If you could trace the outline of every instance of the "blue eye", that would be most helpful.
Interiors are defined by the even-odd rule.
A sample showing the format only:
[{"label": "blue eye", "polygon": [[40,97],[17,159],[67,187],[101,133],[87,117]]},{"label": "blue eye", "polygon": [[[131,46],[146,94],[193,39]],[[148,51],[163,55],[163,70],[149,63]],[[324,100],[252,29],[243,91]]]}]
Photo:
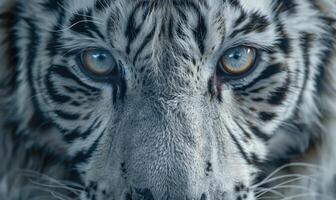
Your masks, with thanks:
[{"label": "blue eye", "polygon": [[221,68],[226,74],[234,76],[239,76],[244,74],[250,71],[254,66],[257,58],[257,54],[256,49],[250,47],[242,46],[238,46],[240,47],[235,47],[228,50],[227,50],[221,58],[219,62],[219,64]]},{"label": "blue eye", "polygon": [[101,76],[105,76],[111,74],[116,68],[116,62],[112,55],[108,50],[102,49],[90,49],[83,51],[83,52],[81,56],[81,61],[83,68],[91,74],[94,75]]}]

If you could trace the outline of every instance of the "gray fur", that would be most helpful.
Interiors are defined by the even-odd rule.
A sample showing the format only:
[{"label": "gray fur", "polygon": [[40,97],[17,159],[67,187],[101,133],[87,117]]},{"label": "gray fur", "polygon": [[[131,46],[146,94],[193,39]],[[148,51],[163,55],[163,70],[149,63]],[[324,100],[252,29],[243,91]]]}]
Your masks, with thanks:
[{"label": "gray fur", "polygon": [[[47,195],[46,199],[67,199],[79,194],[81,200],[96,200],[123,199],[131,195],[133,199],[152,198],[156,200],[209,199],[233,200],[241,198],[252,200],[265,197],[259,187],[269,179],[254,183],[259,171],[270,174],[279,167],[267,161],[283,160],[294,162],[291,158],[303,156],[315,141],[321,141],[321,146],[314,160],[322,173],[315,172],[322,185],[318,186],[304,180],[297,181],[296,185],[311,188],[316,195],[306,195],[303,199],[320,197],[324,200],[336,198],[335,191],[335,163],[333,157],[335,152],[333,131],[335,112],[332,105],[334,101],[336,65],[332,22],[326,24],[322,17],[334,18],[332,1],[318,1],[319,7],[313,7],[308,0],[297,2],[296,14],[280,13],[277,17],[270,1],[239,1],[243,10],[219,0],[201,1],[191,1],[192,6],[182,10],[188,21],[183,21],[178,5],[183,1],[150,1],[153,5],[148,14],[145,6],[135,13],[134,25],[141,27],[136,39],[129,44],[126,32],[129,18],[139,1],[125,0],[115,0],[102,12],[94,11],[92,19],[107,40],[95,39],[76,33],[70,28],[76,25],[70,23],[73,13],[84,8],[93,8],[94,1],[89,0],[68,2],[58,9],[63,9],[66,23],[58,30],[64,43],[60,46],[68,51],[49,57],[46,46],[58,22],[56,11],[44,11],[41,5],[45,0],[18,1],[24,5],[15,29],[20,37],[14,42],[19,48],[17,66],[11,66],[7,55],[12,44],[7,41],[1,43],[0,90],[0,125],[1,129],[0,142],[0,157],[5,162],[0,167],[0,200],[29,200]],[[122,85],[113,87],[108,83],[94,81],[81,72],[74,56],[65,57],[70,51],[93,46],[98,46],[110,49],[123,71],[123,80],[128,87],[124,95]],[[273,54],[264,52],[259,65],[253,73],[241,80],[221,83],[220,88],[214,78],[218,59],[224,51],[238,44],[249,44],[269,50],[273,50]],[[250,14],[256,11],[271,23],[261,31],[240,33],[232,38],[228,38],[237,28],[232,23],[239,18],[242,10]],[[270,65],[279,63],[284,70],[246,91],[250,95],[244,96],[233,88],[247,86]],[[280,21],[291,45],[291,51],[286,55],[277,44],[278,40],[276,20]],[[85,89],[83,85],[57,73],[57,66],[65,65],[71,74],[88,87],[88,92],[69,92],[65,87]],[[273,105],[265,100],[280,87],[289,83],[285,99],[280,105]],[[48,93],[47,81],[52,82],[55,94],[70,96],[77,104],[56,102]],[[203,49],[193,34],[197,27],[200,19],[205,21],[206,35],[202,39]],[[296,189],[281,191],[286,195],[278,199],[289,199],[301,191]],[[268,121],[260,119],[260,112],[275,112],[275,117]],[[267,142],[253,133],[252,126],[272,139]],[[43,122],[36,128],[31,125],[39,111]],[[73,165],[70,161],[90,152],[86,160]],[[9,34],[2,19],[0,41]],[[76,131],[81,135],[68,143],[64,139]],[[0,2],[1,14],[11,9],[11,5]],[[73,167],[81,174],[80,179],[73,180]],[[331,52],[325,61],[320,57],[327,49]],[[140,53],[136,53],[149,35],[149,40]],[[258,87],[267,86],[259,93],[251,93]],[[5,82],[15,75],[15,85]],[[242,128],[252,135],[249,139],[245,138]],[[35,31],[37,36],[35,41],[28,40]],[[166,30],[174,26],[173,37]],[[93,127],[94,131],[84,136],[85,131]],[[72,114],[67,119],[59,111]],[[297,173],[312,173],[307,168]],[[326,70],[321,76],[320,66]],[[56,160],[42,165],[51,158]],[[295,148],[295,155],[288,151]],[[70,118],[78,115],[76,121]],[[304,58],[308,51],[308,59]]]}]

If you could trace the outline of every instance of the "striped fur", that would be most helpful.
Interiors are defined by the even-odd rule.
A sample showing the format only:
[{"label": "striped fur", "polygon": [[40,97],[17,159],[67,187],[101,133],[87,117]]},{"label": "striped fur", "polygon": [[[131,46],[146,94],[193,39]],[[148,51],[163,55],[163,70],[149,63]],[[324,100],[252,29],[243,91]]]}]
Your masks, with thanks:
[{"label": "striped fur", "polygon": [[[6,167],[0,167],[0,198],[12,200],[40,198],[39,190],[51,193],[46,199],[58,198],[69,199],[77,196],[82,200],[140,199],[169,200],[189,199],[194,200],[245,200],[263,199],[272,194],[282,199],[293,197],[302,191],[294,189],[282,191],[284,195],[262,188],[275,186],[268,176],[275,169],[299,159],[313,146],[319,143],[318,152],[312,159],[322,168],[322,175],[317,175],[322,185],[315,185],[300,179],[296,185],[306,187],[308,183],[315,195],[305,195],[303,199],[310,198],[335,199],[335,187],[336,163],[329,154],[336,151],[333,147],[332,122],[335,112],[332,108],[335,86],[335,30],[332,0],[278,0],[274,1],[262,0],[99,0],[15,0],[0,4],[1,57],[0,74],[0,125],[1,129],[0,143],[6,143],[0,150]],[[227,79],[218,72],[218,59],[227,50],[240,44],[257,48],[260,56],[257,67],[247,76],[240,79]],[[97,47],[109,49],[117,62],[117,75],[102,79],[96,79],[84,73],[80,66],[79,55],[84,49]],[[34,171],[33,181],[27,183],[27,175],[22,175],[16,183],[8,181],[16,171]],[[40,173],[54,177],[49,179],[35,174]],[[39,188],[32,190],[28,189],[30,184]],[[29,160],[34,164],[24,164]]]}]

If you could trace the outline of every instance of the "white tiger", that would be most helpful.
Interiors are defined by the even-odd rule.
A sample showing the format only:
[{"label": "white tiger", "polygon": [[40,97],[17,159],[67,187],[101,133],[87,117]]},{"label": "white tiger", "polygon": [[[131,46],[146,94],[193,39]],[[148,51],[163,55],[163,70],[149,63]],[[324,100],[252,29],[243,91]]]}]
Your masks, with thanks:
[{"label": "white tiger", "polygon": [[69,199],[92,200],[207,200],[319,199],[326,200],[336,199],[336,151],[335,92],[336,58],[335,54],[336,16],[336,2],[330,0],[84,0],[0,0],[0,162],[0,200]]}]

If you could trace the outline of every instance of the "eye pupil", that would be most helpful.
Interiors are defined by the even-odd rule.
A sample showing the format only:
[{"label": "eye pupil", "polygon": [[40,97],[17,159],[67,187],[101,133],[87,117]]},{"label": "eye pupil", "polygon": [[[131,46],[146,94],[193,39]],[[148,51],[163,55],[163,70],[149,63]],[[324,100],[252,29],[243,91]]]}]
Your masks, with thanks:
[{"label": "eye pupil", "polygon": [[106,59],[106,55],[102,54],[97,54],[92,56],[94,57],[94,58],[100,61],[104,61]]},{"label": "eye pupil", "polygon": [[230,56],[228,57],[235,59],[235,60],[239,60],[241,57],[241,53],[238,51],[233,52],[235,53],[230,54]]}]

